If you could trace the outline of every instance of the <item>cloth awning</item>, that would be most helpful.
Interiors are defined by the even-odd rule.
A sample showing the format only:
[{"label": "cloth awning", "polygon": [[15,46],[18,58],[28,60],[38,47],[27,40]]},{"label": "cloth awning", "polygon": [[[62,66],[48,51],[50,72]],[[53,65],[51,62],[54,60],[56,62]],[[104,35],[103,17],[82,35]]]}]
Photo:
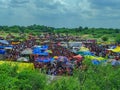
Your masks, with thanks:
[{"label": "cloth awning", "polygon": [[8,44],[10,43],[6,40],[0,40],[0,43],[5,44],[9,45]]}]

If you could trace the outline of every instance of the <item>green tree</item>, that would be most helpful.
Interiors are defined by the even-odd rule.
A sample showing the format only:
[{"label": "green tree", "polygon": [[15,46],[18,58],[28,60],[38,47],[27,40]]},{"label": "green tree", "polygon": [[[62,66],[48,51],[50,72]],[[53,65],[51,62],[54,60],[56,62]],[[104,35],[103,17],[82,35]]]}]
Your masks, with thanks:
[{"label": "green tree", "polygon": [[120,34],[116,35],[115,41],[118,43],[120,43],[120,35],[118,35]]},{"label": "green tree", "polygon": [[103,41],[107,41],[108,39],[109,38],[105,36],[103,37],[102,38]]}]

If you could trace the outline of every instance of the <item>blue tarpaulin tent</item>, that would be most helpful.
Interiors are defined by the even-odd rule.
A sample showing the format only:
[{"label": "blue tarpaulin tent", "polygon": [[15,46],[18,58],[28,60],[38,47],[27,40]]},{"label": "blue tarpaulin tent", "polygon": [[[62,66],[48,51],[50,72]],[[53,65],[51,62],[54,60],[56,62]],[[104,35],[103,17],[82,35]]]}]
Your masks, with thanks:
[{"label": "blue tarpaulin tent", "polygon": [[5,47],[4,46],[0,46],[0,49],[4,49]]},{"label": "blue tarpaulin tent", "polygon": [[53,61],[55,59],[53,58],[45,58],[44,60],[38,59],[35,61],[40,62],[47,63]]},{"label": "blue tarpaulin tent", "polygon": [[94,53],[93,53],[89,51],[86,51],[82,53],[85,55],[89,55],[94,56]]},{"label": "blue tarpaulin tent", "polygon": [[101,64],[100,63],[100,61],[96,60],[92,60],[92,64],[97,65]]},{"label": "blue tarpaulin tent", "polygon": [[0,50],[0,54],[5,54],[5,50]]},{"label": "blue tarpaulin tent", "polygon": [[100,60],[92,60],[92,64],[97,65],[101,64],[106,62],[106,60],[98,61]]},{"label": "blue tarpaulin tent", "polygon": [[48,54],[49,53],[45,51],[48,49],[48,46],[40,46],[42,47],[37,47],[33,48],[33,54],[42,55],[43,55],[47,56]]},{"label": "blue tarpaulin tent", "polygon": [[94,53],[89,51],[80,51],[76,53],[82,55],[87,55],[94,56]]},{"label": "blue tarpaulin tent", "polygon": [[3,48],[8,49],[13,49],[13,46],[6,46]]}]

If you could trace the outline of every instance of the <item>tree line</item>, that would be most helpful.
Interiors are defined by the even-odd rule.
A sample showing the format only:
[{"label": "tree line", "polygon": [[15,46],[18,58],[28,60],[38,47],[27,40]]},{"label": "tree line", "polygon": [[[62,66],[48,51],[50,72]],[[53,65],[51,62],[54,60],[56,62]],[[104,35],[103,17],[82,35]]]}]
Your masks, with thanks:
[{"label": "tree line", "polygon": [[[76,28],[68,28],[64,27],[60,28],[50,27],[42,25],[38,25],[34,24],[35,25],[25,26],[20,26],[16,25],[12,26],[0,26],[0,31],[2,32],[9,33],[13,33],[11,32],[16,33],[26,33],[30,34],[32,33],[34,35],[40,35],[42,33],[47,33],[45,32],[50,33],[62,33],[68,35],[68,34],[76,36],[88,35],[92,35],[92,38],[97,38],[95,39],[102,38],[104,42],[105,41],[106,41],[111,38],[114,38],[115,41],[120,42],[120,29],[106,28],[94,28],[84,27],[80,26]],[[91,38],[90,36],[89,38]]]},{"label": "tree line", "polygon": [[120,33],[120,29],[106,28],[92,28],[84,27],[80,26],[76,28],[64,28],[66,27],[58,28],[50,27],[42,25],[38,25],[34,24],[35,25],[25,26],[20,26],[16,25],[12,26],[0,26],[0,31],[11,32],[17,33],[22,32],[23,33],[38,32],[49,32],[54,33],[52,32],[57,33],[69,33],[67,32],[71,33],[75,32],[73,33],[79,33],[80,32],[86,34],[91,34],[100,33],[109,34],[116,33]]}]

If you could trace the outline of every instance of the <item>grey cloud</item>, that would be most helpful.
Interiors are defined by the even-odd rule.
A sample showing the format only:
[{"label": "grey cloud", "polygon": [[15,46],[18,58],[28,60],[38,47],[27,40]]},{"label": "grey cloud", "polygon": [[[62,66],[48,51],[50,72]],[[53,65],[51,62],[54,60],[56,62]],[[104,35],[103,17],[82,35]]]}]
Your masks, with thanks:
[{"label": "grey cloud", "polygon": [[108,0],[110,1],[106,0],[91,0],[92,5],[93,3],[93,8],[100,9],[102,9],[100,10],[110,7],[108,8],[115,9],[120,9],[120,4],[119,6],[120,2],[119,0]]},{"label": "grey cloud", "polygon": [[11,3],[18,4],[22,4],[29,3],[29,0],[12,0]]},{"label": "grey cloud", "polygon": [[[52,26],[59,27],[76,27],[81,25],[81,26],[100,27],[120,27],[118,24],[119,23],[120,23],[119,17],[120,15],[120,10],[119,12],[120,7],[119,5],[120,1],[118,0],[78,0],[0,0],[0,23],[2,24],[13,25],[15,24],[22,25],[39,24]],[[112,24],[112,22],[116,22]]]},{"label": "grey cloud", "polygon": [[11,0],[11,3],[10,1],[9,6],[15,8],[19,7],[23,7],[30,2],[28,1],[30,0]]}]

